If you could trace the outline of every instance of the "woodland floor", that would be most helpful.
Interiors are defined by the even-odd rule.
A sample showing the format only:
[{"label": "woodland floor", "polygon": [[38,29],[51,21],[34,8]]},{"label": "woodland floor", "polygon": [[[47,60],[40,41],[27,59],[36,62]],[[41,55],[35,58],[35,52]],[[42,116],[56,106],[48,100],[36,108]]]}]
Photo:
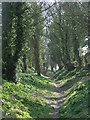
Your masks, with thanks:
[{"label": "woodland floor", "polygon": [[13,82],[8,82],[5,80],[3,80],[2,102],[3,106],[2,105],[3,111],[3,117],[6,118],[33,118],[33,120],[35,120],[35,118],[78,118],[86,118],[90,117],[88,114],[88,82],[90,79],[90,71],[82,68],[83,69],[76,69],[70,72],[64,69],[57,71],[53,77],[54,78],[51,78],[43,76],[37,76],[33,71],[32,74],[22,73],[20,73],[20,77],[21,79],[20,83],[16,84],[12,83]]},{"label": "woodland floor", "polygon": [[[60,118],[60,110],[61,110],[65,100],[66,100],[67,96],[72,92],[70,91],[70,93],[68,94],[66,94],[66,91],[70,90],[71,88],[73,88],[74,85],[77,84],[81,86],[80,84],[84,84],[83,83],[88,81],[89,79],[90,81],[90,73],[88,70],[87,72],[84,70],[84,71],[83,73],[82,71],[81,69],[81,73],[80,72],[79,70],[78,73],[79,73],[82,75],[78,76],[77,75],[73,78],[74,75],[77,74],[76,70],[74,74],[72,74],[73,72],[70,73],[73,75],[71,75],[72,79],[70,80],[69,81],[70,77],[66,82],[66,83],[62,85],[63,78],[62,80],[61,78],[61,83],[60,85],[60,80],[56,79],[54,79],[54,81],[56,85],[55,89],[54,90],[55,95],[56,99],[55,98],[54,101],[52,97],[49,97],[48,99],[50,104],[48,104],[54,108],[54,110],[51,115],[51,118]],[[69,77],[67,71],[65,76],[67,77],[64,77],[64,74],[62,74],[64,79],[66,78],[67,79]],[[52,103],[50,103],[52,101],[54,102]],[[86,73],[86,76],[85,73],[84,74],[85,71]],[[88,117],[88,112],[87,115]],[[88,109],[88,106],[87,107]]]}]

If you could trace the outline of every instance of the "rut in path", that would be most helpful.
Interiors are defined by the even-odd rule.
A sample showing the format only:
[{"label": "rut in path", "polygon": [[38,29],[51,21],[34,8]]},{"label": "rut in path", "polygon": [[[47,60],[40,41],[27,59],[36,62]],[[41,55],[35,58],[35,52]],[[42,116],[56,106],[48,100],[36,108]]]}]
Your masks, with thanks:
[{"label": "rut in path", "polygon": [[[52,112],[51,115],[52,117],[50,118],[58,118],[59,116],[59,114],[60,108],[63,103],[65,98],[64,93],[64,92],[61,88],[60,90],[60,86],[58,86],[58,84],[56,82],[55,80],[56,85],[57,85],[54,90],[55,94],[55,98],[54,101],[52,97],[51,98],[47,98],[49,101],[49,105],[54,108],[53,114]],[[52,102],[53,101],[53,104]]]}]

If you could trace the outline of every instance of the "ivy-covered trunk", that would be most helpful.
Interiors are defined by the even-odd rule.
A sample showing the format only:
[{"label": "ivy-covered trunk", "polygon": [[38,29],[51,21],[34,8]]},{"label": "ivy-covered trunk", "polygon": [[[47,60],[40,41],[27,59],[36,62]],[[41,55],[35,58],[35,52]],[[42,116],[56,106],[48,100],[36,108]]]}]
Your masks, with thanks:
[{"label": "ivy-covered trunk", "polygon": [[[16,82],[16,67],[18,60],[20,56],[20,53],[22,49],[22,43],[24,42],[23,39],[24,41],[23,36],[23,26],[22,21],[23,23],[22,12],[22,3],[3,3],[3,5],[2,9],[3,9],[2,15],[3,17],[2,16],[3,31],[2,29],[3,33],[3,69],[4,67],[3,72],[3,78],[7,79],[9,81]],[[16,32],[15,33],[16,37],[14,38],[13,39],[12,29],[15,29]],[[14,18],[15,20],[14,22],[15,26],[13,26],[13,22],[12,21]],[[12,48],[12,43],[15,46],[13,47]],[[5,14],[5,19],[4,17]],[[11,28],[14,27],[16,28]],[[6,24],[6,28],[5,26]]]},{"label": "ivy-covered trunk", "polygon": [[7,68],[6,71],[5,75],[5,79],[7,79],[9,81],[16,82],[16,66],[14,62],[15,61],[8,61],[6,68]]}]

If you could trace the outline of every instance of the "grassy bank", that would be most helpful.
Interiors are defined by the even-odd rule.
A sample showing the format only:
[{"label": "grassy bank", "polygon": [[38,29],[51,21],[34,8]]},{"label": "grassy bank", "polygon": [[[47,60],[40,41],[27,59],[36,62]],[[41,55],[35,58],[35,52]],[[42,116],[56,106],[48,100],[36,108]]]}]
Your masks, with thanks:
[{"label": "grassy bank", "polygon": [[3,109],[3,117],[8,118],[46,118],[51,116],[50,114],[53,110],[53,108],[48,105],[48,100],[47,102],[46,97],[51,96],[53,96],[53,92],[55,87],[55,83],[54,85],[53,81],[45,79],[46,78],[40,77],[39,76],[32,74],[34,75],[28,74],[23,73],[21,74],[20,75],[20,82],[17,84],[8,82],[5,80],[3,80],[3,91],[2,95],[3,101],[2,99]]},{"label": "grassy bank", "polygon": [[66,70],[62,69],[61,72],[59,71],[55,74],[56,78],[57,81],[60,87],[60,91],[64,91],[65,97],[64,103],[62,105],[60,109],[59,116],[61,118],[86,118],[90,117],[88,114],[88,82],[90,79],[90,71],[86,69],[82,68],[83,69],[78,69],[78,68],[74,70],[70,72],[69,72]]},{"label": "grassy bank", "polygon": [[[86,69],[82,68],[78,68],[72,71],[68,71],[63,68],[63,69],[59,71],[54,75],[54,79],[57,81],[49,80],[49,78],[42,77],[38,76],[32,72],[32,74],[22,73],[19,74],[20,80],[17,84],[10,82],[5,81],[7,80],[3,80],[2,99],[3,117],[8,118],[34,118],[32,119],[39,118],[51,118],[51,113],[53,113],[54,109],[54,108],[49,105],[49,100],[46,98],[51,98],[51,104],[57,99],[55,93],[56,95],[55,90],[57,85],[59,86],[59,90],[60,94],[63,90],[64,92],[64,101],[60,107],[59,116],[61,118],[88,118],[90,117],[88,114],[88,83],[90,79],[90,71]],[[52,100],[53,97],[54,100]]]}]

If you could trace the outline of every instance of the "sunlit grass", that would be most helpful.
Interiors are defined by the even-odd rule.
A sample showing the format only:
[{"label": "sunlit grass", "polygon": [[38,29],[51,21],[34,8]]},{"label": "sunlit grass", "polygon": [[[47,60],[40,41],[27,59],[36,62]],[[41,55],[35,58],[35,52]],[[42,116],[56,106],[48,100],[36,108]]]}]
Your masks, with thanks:
[{"label": "sunlit grass", "polygon": [[[90,71],[82,68],[83,69],[78,70],[80,69],[76,70],[76,69],[66,74],[64,78],[63,74],[62,73],[63,78],[64,79],[62,79],[59,81],[57,82],[61,85],[59,86],[63,86],[63,91],[64,89],[65,87],[64,95],[65,93],[66,98],[65,96],[65,100],[63,104],[60,109],[59,117],[62,118],[87,118],[89,117],[88,112],[88,80],[90,80],[86,78],[90,78],[86,76],[89,75],[90,75]],[[69,85],[70,86],[69,89],[65,89],[67,88],[68,88]],[[61,74],[60,75],[61,77]],[[84,79],[86,80],[83,80]]]},{"label": "sunlit grass", "polygon": [[39,77],[36,75],[31,76],[30,74],[21,74],[20,81],[18,84],[12,83],[5,80],[3,80],[3,91],[2,95],[3,101],[3,116],[7,118],[9,117],[10,118],[44,118],[50,117],[50,114],[53,110],[53,108],[48,105],[48,101],[44,97],[48,96],[46,97],[54,96],[54,94],[53,92],[55,87],[55,83],[50,80],[44,79],[46,78]]},{"label": "sunlit grass", "polygon": [[60,117],[68,118],[71,117],[69,118],[74,118],[78,117],[79,118],[84,118],[82,117],[86,118],[88,114],[88,94],[87,87],[87,83],[84,83],[78,86],[74,86],[71,88],[72,89],[68,91],[69,95],[67,96],[65,101],[63,105],[60,113]]}]

